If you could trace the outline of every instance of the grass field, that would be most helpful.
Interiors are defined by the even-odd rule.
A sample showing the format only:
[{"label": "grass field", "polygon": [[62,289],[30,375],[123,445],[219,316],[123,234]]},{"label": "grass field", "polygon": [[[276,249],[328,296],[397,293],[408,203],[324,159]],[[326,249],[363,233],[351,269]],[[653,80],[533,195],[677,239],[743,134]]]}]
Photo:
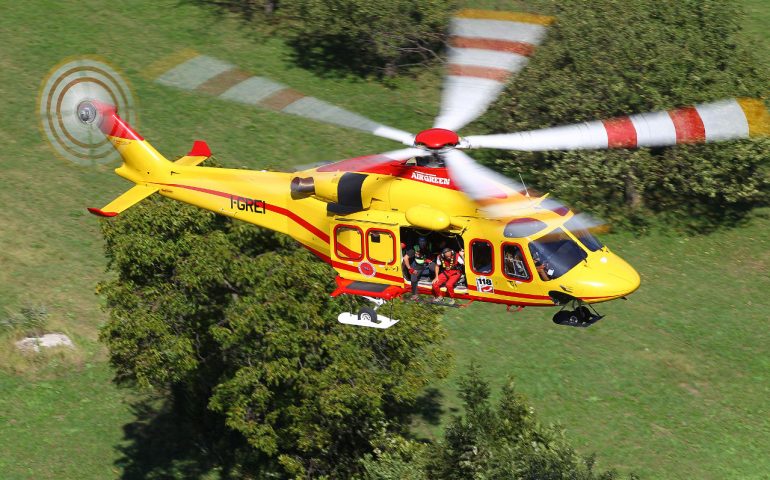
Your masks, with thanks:
[{"label": "grass field", "polygon": [[[351,131],[218,101],[159,86],[142,76],[151,63],[180,49],[194,48],[393,126],[415,131],[431,122],[438,100],[439,71],[430,71],[415,79],[400,79],[393,88],[358,79],[323,79],[291,65],[287,48],[274,39],[256,39],[236,19],[215,17],[204,9],[181,2],[136,2],[104,11],[104,1],[17,2],[0,16],[0,144],[5,145],[0,167],[0,315],[15,312],[23,305],[44,304],[50,313],[50,328],[70,334],[79,347],[78,354],[58,355],[34,363],[12,352],[11,338],[0,338],[0,478],[108,478],[119,476],[126,446],[132,442],[123,429],[136,419],[133,394],[112,386],[103,348],[96,343],[97,329],[104,317],[93,287],[106,274],[97,221],[83,210],[85,206],[101,206],[129,186],[106,167],[80,167],[55,157],[40,135],[34,111],[39,85],[48,70],[67,56],[99,54],[124,71],[139,100],[139,131],[169,157],[186,152],[194,139],[205,138],[224,165],[259,167],[310,163],[393,149],[393,143]],[[601,466],[642,473],[647,478],[766,478],[770,465],[763,447],[770,444],[767,402],[769,362],[763,351],[768,342],[765,292],[770,290],[770,218],[760,215],[744,228],[696,238],[607,236],[609,246],[634,263],[643,275],[643,288],[627,302],[605,306],[608,318],[589,331],[553,327],[549,310],[527,309],[512,316],[499,307],[479,305],[446,316],[459,371],[471,358],[479,361],[496,386],[511,374],[546,420],[560,420],[582,450],[598,452]],[[751,14],[746,28],[761,52],[770,47],[770,6],[760,0],[744,0]],[[453,382],[456,375],[440,385],[447,413],[457,405]]]}]

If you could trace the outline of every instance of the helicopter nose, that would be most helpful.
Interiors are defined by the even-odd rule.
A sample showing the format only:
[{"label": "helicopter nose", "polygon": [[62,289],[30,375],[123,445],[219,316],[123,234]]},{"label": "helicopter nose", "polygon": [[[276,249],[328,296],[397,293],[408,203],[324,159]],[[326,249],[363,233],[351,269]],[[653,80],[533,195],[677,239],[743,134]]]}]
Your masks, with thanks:
[{"label": "helicopter nose", "polygon": [[617,296],[625,296],[631,294],[639,288],[641,281],[639,273],[631,266],[621,259],[618,259],[625,264],[624,268],[613,275],[617,276],[621,281],[618,286],[623,285],[622,290],[623,293]]},{"label": "helicopter nose", "polygon": [[[641,281],[640,276],[636,270],[624,260],[618,256],[608,251],[602,251],[601,255],[586,264],[587,269],[582,272],[585,276],[576,282],[564,285],[562,289],[579,298],[589,303],[602,302],[627,296],[639,288]],[[575,287],[572,292],[563,288]]]},{"label": "helicopter nose", "polygon": [[608,274],[611,280],[608,284],[612,285],[611,290],[611,295],[617,297],[623,297],[632,293],[638,289],[641,282],[641,278],[639,274],[633,267],[620,257],[613,254],[609,254],[612,258],[604,263],[610,263]]}]

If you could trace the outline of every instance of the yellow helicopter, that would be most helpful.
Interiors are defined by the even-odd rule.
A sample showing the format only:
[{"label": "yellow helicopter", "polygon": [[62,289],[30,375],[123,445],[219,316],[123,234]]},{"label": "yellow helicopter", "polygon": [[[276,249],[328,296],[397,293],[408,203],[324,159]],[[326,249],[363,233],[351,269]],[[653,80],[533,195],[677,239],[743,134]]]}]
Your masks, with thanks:
[{"label": "yellow helicopter", "polygon": [[[736,139],[770,132],[770,115],[761,99],[733,99],[671,110],[525,132],[461,137],[455,132],[482,114],[501,90],[507,78],[521,68],[542,36],[550,18],[530,15],[470,10],[461,12],[452,22],[448,74],[445,81],[441,111],[433,127],[414,135],[391,128],[377,128],[372,133],[401,142],[408,148],[333,163],[292,173],[203,167],[197,166],[211,155],[208,145],[197,140],[188,155],[170,162],[120,117],[112,104],[89,97],[78,103],[75,114],[82,125],[100,128],[124,160],[115,173],[137,184],[103,208],[88,208],[95,215],[112,217],[154,193],[289,235],[337,271],[337,288],[331,295],[351,294],[371,298],[378,306],[414,291],[420,294],[450,294],[454,299],[489,302],[513,306],[561,306],[553,319],[558,324],[586,327],[602,318],[591,305],[628,296],[641,285],[637,271],[590,233],[600,223],[546,195],[530,195],[525,186],[476,163],[463,149],[492,148],[526,151],[648,147]],[[438,269],[426,268],[428,276],[420,278],[409,275],[415,244],[435,255],[447,250],[461,274],[454,288],[435,287],[431,277]],[[398,321],[364,307],[356,313],[342,312],[339,321],[353,325],[388,328]]]}]

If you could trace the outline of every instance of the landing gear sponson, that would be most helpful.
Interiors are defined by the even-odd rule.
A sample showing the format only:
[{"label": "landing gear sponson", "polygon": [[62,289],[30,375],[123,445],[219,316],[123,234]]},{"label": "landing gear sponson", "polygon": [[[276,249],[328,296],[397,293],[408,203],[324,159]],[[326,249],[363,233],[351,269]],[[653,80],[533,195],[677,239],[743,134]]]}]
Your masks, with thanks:
[{"label": "landing gear sponson", "polygon": [[404,293],[407,289],[393,286],[347,280],[338,276],[336,280],[338,287],[331,295],[335,297],[345,293],[364,297],[374,303],[375,307],[361,307],[355,315],[352,311],[340,313],[337,320],[342,324],[382,329],[388,329],[399,321],[383,315],[378,312],[379,308],[386,303],[390,303],[390,313],[392,317],[392,301]]},{"label": "landing gear sponson", "polygon": [[[562,305],[562,309],[553,316],[553,322],[559,325],[587,328],[605,317],[599,314],[593,307],[574,297],[558,292],[550,292],[552,298],[557,305]],[[567,305],[571,308],[567,310]]]}]

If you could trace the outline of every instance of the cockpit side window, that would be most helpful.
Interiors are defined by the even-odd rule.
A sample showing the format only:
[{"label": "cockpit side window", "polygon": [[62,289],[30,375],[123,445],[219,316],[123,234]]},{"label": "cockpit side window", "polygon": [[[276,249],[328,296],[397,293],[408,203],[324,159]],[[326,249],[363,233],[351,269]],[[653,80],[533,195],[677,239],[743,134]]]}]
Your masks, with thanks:
[{"label": "cockpit side window", "polygon": [[536,268],[539,272],[543,280],[552,280],[558,278],[571,269],[581,261],[587,258],[587,253],[559,227],[553,231],[531,242],[530,243],[530,252],[535,263]]},{"label": "cockpit side window", "polygon": [[502,250],[503,256],[503,272],[505,277],[510,279],[526,281],[530,281],[531,277],[522,249],[519,245],[510,243],[505,243]]},{"label": "cockpit side window", "polygon": [[597,251],[603,248],[605,246],[595,237],[579,222],[578,218],[573,216],[570,220],[565,223],[564,227],[569,231],[589,250],[593,252]]}]

